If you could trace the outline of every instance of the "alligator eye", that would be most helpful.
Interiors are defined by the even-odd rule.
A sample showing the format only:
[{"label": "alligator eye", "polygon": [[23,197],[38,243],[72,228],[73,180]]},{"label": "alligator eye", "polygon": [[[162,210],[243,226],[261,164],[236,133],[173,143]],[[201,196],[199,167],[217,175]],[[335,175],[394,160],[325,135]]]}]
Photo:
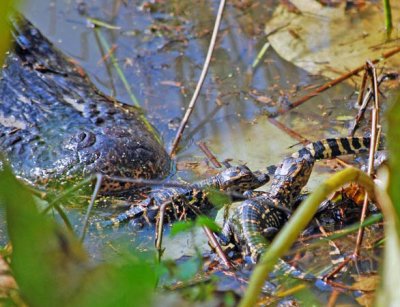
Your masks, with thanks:
[{"label": "alligator eye", "polygon": [[77,149],[80,150],[84,148],[88,147],[94,144],[96,140],[96,136],[93,133],[89,132],[80,132],[76,137],[77,145]]}]

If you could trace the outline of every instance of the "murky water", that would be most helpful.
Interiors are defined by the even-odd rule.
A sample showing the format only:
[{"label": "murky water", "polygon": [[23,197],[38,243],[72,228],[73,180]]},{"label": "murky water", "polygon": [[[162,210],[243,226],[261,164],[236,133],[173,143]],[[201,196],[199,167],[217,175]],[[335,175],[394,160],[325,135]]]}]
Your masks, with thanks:
[{"label": "murky water", "polygon": [[[202,68],[216,14],[217,1],[125,1],[90,0],[85,2],[68,0],[29,0],[21,10],[57,47],[80,63],[97,86],[104,92],[127,104],[133,104],[132,97],[108,58],[110,54],[101,41],[106,41],[126,78],[132,92],[140,103],[148,119],[159,130],[167,149],[171,146],[179,122],[189,102]],[[183,162],[201,162],[206,158],[196,143],[204,140],[219,160],[233,159],[233,163],[246,163],[254,169],[279,162],[285,155],[296,150],[290,146],[297,144],[296,140],[270,122],[266,113],[274,109],[273,102],[295,99],[303,95],[307,86],[323,84],[325,80],[308,74],[280,58],[270,47],[256,68],[251,67],[266,41],[264,26],[276,5],[275,1],[253,1],[247,6],[238,1],[227,3],[217,45],[209,72],[194,113],[184,134],[182,148],[176,159],[180,168],[178,174],[191,181],[202,175],[182,168]],[[339,85],[307,102],[303,105],[277,118],[278,121],[310,140],[333,136],[346,135],[349,122],[337,120],[339,115],[353,115],[349,108],[354,102],[355,96],[348,100],[354,89],[347,85]],[[91,250],[105,249],[126,244],[145,247],[150,241],[151,232],[145,232],[138,236],[125,228],[102,237],[92,233],[87,240]],[[86,16],[101,20],[109,26],[94,30]],[[78,211],[75,221],[78,225],[82,217]]]}]

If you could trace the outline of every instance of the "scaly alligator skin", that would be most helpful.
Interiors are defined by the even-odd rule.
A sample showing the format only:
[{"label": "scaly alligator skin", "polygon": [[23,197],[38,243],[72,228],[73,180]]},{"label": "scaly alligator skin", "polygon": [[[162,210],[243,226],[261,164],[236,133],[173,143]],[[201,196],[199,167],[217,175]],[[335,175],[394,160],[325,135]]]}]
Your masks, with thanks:
[{"label": "scaly alligator skin", "polygon": [[[308,181],[314,164],[316,160],[332,158],[342,155],[359,153],[368,151],[370,144],[370,138],[364,137],[348,137],[350,138],[325,139],[312,143],[306,146],[283,160],[276,170],[272,180],[270,190],[263,195],[244,201],[233,213],[230,219],[225,224],[221,236],[221,240],[223,244],[233,243],[241,249],[244,256],[250,256],[253,262],[257,261],[268,245],[268,241],[279,231],[286,222],[288,218],[288,214],[284,209],[291,209],[296,200],[299,196],[302,189]],[[311,275],[302,273],[281,260],[276,267],[298,278],[305,279],[312,279]]]},{"label": "scaly alligator skin", "polygon": [[[0,150],[6,157],[17,175],[38,186],[50,187],[56,182],[61,185],[72,179],[80,179],[97,172],[109,175],[137,178],[148,178],[163,177],[170,172],[170,159],[162,146],[145,126],[141,119],[138,110],[120,103],[100,92],[93,84],[81,68],[55,48],[31,23],[20,16],[13,20],[13,36],[15,41],[13,50],[9,52],[2,70],[0,82]],[[127,183],[109,182],[102,187],[102,192],[123,190],[129,188]]]},{"label": "scaly alligator skin", "polygon": [[189,188],[177,187],[166,188],[150,193],[149,197],[137,204],[133,205],[130,209],[107,221],[101,222],[96,225],[98,229],[103,229],[109,227],[115,227],[131,219],[135,219],[135,224],[154,223],[160,206],[165,202],[170,200],[172,204],[172,219],[179,219],[179,216],[191,216],[195,215],[190,206],[196,207],[200,212],[204,213],[212,207],[207,199],[208,189],[210,189],[243,194],[245,191],[255,189],[267,183],[269,179],[269,175],[259,172],[252,172],[247,166],[239,165],[227,169],[211,177],[193,184]]}]

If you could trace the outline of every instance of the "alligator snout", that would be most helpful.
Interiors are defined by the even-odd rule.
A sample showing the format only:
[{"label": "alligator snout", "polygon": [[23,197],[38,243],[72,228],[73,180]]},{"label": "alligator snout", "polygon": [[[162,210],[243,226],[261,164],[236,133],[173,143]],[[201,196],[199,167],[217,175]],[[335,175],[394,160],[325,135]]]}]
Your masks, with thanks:
[{"label": "alligator snout", "polygon": [[[61,53],[35,27],[22,17],[18,17],[13,29],[15,44],[6,57],[5,64],[0,73],[0,114],[4,117],[0,126],[0,149],[6,156],[17,175],[36,185],[46,188],[63,186],[98,172],[108,175],[138,178],[162,178],[170,171],[170,160],[162,145],[156,139],[153,133],[148,130],[136,108],[123,105],[99,91],[82,71],[80,67]],[[124,188],[119,184],[108,188]]]}]

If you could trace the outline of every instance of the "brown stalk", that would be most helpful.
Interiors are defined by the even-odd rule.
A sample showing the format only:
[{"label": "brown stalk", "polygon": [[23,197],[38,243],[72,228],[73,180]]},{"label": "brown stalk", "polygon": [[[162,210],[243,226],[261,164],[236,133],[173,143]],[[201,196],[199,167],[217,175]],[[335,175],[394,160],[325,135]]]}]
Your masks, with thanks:
[{"label": "brown stalk", "polygon": [[[203,230],[204,230],[208,238],[208,240],[210,244],[216,251],[218,255],[222,260],[224,263],[228,268],[232,268],[232,266],[230,262],[227,258],[225,254],[220,245],[216,239],[213,232],[207,227],[203,225]],[[191,209],[197,216],[201,215],[201,213],[198,208],[190,205],[189,206]]]},{"label": "brown stalk", "polygon": [[[361,104],[357,115],[350,134],[352,137],[355,133],[355,132],[359,125],[359,123],[363,117],[365,112],[367,108],[367,106],[373,95],[373,89],[369,89],[366,94]],[[378,79],[378,90],[381,83],[387,78],[394,78],[394,74],[382,74]],[[359,100],[361,100],[360,97],[359,95]]]},{"label": "brown stalk", "polygon": [[108,60],[109,57],[114,53],[115,53],[116,48],[117,50],[117,45],[115,44],[114,43],[107,53],[103,56],[102,57],[97,63],[97,65],[99,65]]},{"label": "brown stalk", "polygon": [[219,256],[227,267],[229,268],[233,268],[232,264],[230,262],[227,258],[225,254],[220,245],[216,239],[214,233],[208,228],[204,226],[203,225],[203,230],[204,230],[208,238],[211,245],[216,251]]},{"label": "brown stalk", "polygon": [[[364,98],[364,93],[366,88],[366,84],[368,75],[365,73],[364,72],[361,84],[357,101],[357,104],[360,108],[363,103],[362,102],[363,96]],[[364,69],[366,70],[367,69],[366,65],[364,65]]]},{"label": "brown stalk", "polygon": [[199,147],[210,161],[216,168],[221,168],[222,166],[217,159],[209,149],[206,144],[205,142],[201,141],[196,144],[199,146]]},{"label": "brown stalk", "polygon": [[327,281],[331,279],[345,267],[352,259],[352,257],[346,257],[344,261],[338,265],[337,266],[337,267],[330,272],[324,275],[323,278],[324,281]]},{"label": "brown stalk", "polygon": [[[374,105],[372,111],[371,136],[370,148],[368,164],[368,175],[372,177],[374,170],[374,158],[376,149],[377,141],[378,124],[379,120],[379,100],[378,85],[375,66],[369,61],[367,61],[368,73],[372,82],[373,86]],[[356,246],[354,252],[353,251],[354,258],[357,258],[359,255],[364,233],[364,228],[360,227],[357,237]],[[366,215],[368,204],[368,194],[366,191],[360,219],[360,225],[364,222]]]},{"label": "brown stalk", "polygon": [[328,307],[334,307],[336,306],[336,302],[340,293],[338,290],[334,289],[331,294],[328,301],[327,306]]},{"label": "brown stalk", "polygon": [[167,206],[171,204],[171,200],[169,200],[161,204],[160,209],[160,213],[156,229],[156,242],[155,246],[158,253],[159,259],[158,257],[159,261],[161,259],[162,251],[161,249],[162,245],[163,230],[164,220],[165,211]]},{"label": "brown stalk", "polygon": [[203,68],[198,82],[188,107],[179,127],[172,145],[170,155],[172,158],[175,154],[179,143],[182,137],[184,129],[185,129],[188,121],[194,109],[194,107],[198,97],[208,71],[209,66],[215,45],[219,27],[221,22],[223,12],[225,4],[225,0],[221,0],[219,6],[215,23],[209,47]]},{"label": "brown stalk", "polygon": [[[362,71],[364,69],[364,65],[362,65],[341,76],[323,85],[312,92],[306,95],[295,101],[290,105],[288,109],[280,110],[279,113],[281,115],[292,109],[297,107],[312,98],[316,96],[320,93],[355,75]],[[400,46],[387,52],[383,53],[381,57],[373,60],[371,63],[375,64],[384,59],[386,59],[400,52]]]},{"label": "brown stalk", "polygon": [[291,129],[277,120],[273,118],[269,118],[269,120],[273,125],[282,130],[290,136],[295,139],[302,143],[304,145],[308,144],[309,142],[309,140],[308,140],[301,135],[295,131]]}]

